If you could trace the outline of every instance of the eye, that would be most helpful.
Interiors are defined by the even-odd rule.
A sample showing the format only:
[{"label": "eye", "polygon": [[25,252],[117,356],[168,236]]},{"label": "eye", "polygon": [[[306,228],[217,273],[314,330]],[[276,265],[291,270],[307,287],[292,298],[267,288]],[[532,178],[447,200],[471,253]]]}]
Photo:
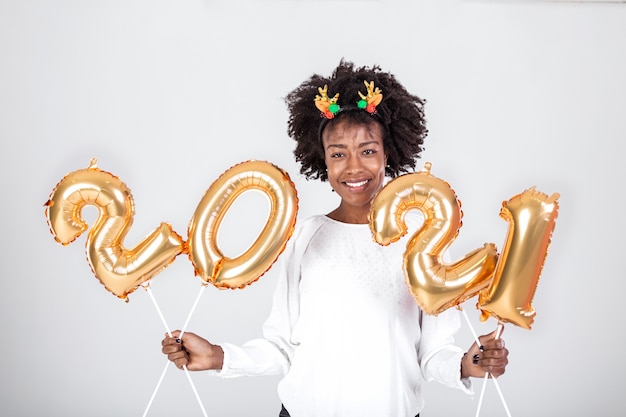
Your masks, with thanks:
[{"label": "eye", "polygon": [[363,154],[366,155],[372,155],[377,153],[378,151],[374,149],[367,149],[363,151]]},{"label": "eye", "polygon": [[331,158],[339,158],[344,156],[345,155],[341,152],[335,152],[330,155]]}]

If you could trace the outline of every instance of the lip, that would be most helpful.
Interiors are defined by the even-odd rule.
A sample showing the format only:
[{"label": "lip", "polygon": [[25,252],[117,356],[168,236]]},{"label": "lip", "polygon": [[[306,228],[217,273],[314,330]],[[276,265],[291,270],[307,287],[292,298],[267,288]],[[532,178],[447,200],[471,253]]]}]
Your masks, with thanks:
[{"label": "lip", "polygon": [[356,191],[360,191],[366,188],[371,181],[371,179],[361,178],[363,179],[352,179],[347,181],[343,181],[342,184],[348,188],[349,190]]}]

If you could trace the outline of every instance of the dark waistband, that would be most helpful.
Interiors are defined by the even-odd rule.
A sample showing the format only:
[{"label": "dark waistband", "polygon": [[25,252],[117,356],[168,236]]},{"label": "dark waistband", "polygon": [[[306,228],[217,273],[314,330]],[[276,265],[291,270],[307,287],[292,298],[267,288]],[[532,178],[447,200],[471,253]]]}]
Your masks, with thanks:
[{"label": "dark waistband", "polygon": [[[280,417],[290,417],[290,416],[289,412],[285,409],[284,405],[281,404],[281,410],[279,416]],[[419,414],[417,414],[416,417],[419,417]]]}]

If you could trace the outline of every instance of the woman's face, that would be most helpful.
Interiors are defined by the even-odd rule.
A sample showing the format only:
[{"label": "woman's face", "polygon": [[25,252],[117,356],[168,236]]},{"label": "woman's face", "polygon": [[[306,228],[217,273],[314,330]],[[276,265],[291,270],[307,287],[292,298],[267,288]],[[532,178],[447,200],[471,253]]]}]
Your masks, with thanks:
[{"label": "woman's face", "polygon": [[346,209],[365,210],[369,211],[371,201],[384,184],[386,157],[384,150],[382,129],[379,123],[372,123],[368,125],[356,124],[344,118],[328,125],[322,134],[322,138],[329,183],[342,199],[342,205]]}]

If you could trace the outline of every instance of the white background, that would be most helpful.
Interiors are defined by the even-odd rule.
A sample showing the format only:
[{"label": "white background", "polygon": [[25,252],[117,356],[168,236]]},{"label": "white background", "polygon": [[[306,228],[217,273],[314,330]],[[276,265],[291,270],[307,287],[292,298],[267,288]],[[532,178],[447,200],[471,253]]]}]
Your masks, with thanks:
[{"label": "white background", "polygon": [[[165,329],[146,291],[138,289],[126,304],[107,291],[91,273],[85,258],[84,236],[65,248],[54,241],[46,223],[43,205],[59,180],[72,171],[86,167],[94,156],[100,168],[118,175],[132,190],[136,208],[133,227],[125,242],[131,248],[164,220],[182,235],[206,188],[231,165],[251,159],[268,160],[289,171],[300,195],[300,218],[331,210],[338,202],[326,184],[304,181],[292,156],[294,142],[285,135],[287,114],[282,98],[313,72],[328,74],[343,56],[359,65],[377,64],[394,73],[409,90],[426,98],[429,130],[423,160],[433,162],[433,174],[449,182],[463,203],[464,225],[451,249],[459,256],[490,241],[501,247],[508,227],[498,214],[503,201],[532,186],[547,194],[560,193],[560,211],[549,254],[532,304],[538,313],[531,331],[509,324],[503,335],[510,350],[510,366],[498,384],[513,416],[618,416],[626,404],[619,390],[626,366],[621,343],[624,285],[623,252],[625,167],[622,154],[626,137],[626,5],[528,1],[392,0],[367,1],[83,0],[0,0],[0,171],[2,246],[0,306],[2,327],[0,413],[6,416],[142,416],[166,361],[159,349]],[[272,269],[255,284],[238,291],[205,290],[188,327],[215,341],[243,342],[260,334],[276,278]],[[276,377],[225,380],[194,372],[193,378],[209,416],[277,416]],[[187,258],[182,256],[152,281],[152,290],[171,328],[181,328],[201,287]],[[171,367],[147,415],[154,416],[202,416],[185,374]],[[264,214],[252,193],[235,205],[221,231],[223,250],[229,255],[245,248]],[[425,416],[475,416],[482,382],[478,379],[474,398],[436,384],[428,384]],[[493,383],[486,385],[482,416],[504,416],[504,409]],[[482,324],[473,298],[463,305],[478,333],[487,333],[496,327],[493,318]],[[457,341],[467,347],[473,339],[466,324]],[[94,221],[89,207],[84,216]]]}]

